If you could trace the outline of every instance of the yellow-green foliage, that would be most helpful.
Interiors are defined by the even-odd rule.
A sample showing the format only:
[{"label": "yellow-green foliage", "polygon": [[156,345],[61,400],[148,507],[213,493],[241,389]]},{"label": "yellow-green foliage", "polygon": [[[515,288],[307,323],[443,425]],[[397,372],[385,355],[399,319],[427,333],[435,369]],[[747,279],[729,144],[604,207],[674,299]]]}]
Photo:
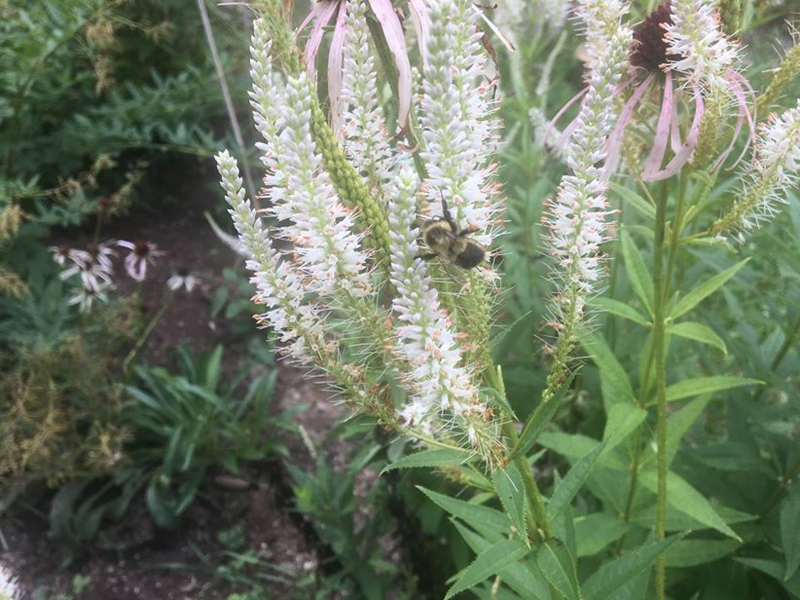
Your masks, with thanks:
[{"label": "yellow-green foliage", "polygon": [[127,308],[99,317],[98,323],[78,334],[67,334],[51,347],[37,350],[21,350],[10,365],[0,367],[6,374],[0,386],[0,488],[18,492],[28,483],[39,481],[51,486],[63,481],[81,476],[95,476],[109,473],[123,460],[122,447],[127,435],[119,422],[123,396],[123,387],[115,378],[115,353],[131,328],[127,326]]}]

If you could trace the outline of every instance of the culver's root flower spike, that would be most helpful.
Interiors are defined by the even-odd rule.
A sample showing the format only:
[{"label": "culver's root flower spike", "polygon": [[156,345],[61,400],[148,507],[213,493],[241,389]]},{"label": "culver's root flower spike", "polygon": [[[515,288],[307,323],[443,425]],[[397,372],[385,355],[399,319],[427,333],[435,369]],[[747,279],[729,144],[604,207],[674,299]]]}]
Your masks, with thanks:
[{"label": "culver's root flower spike", "polygon": [[591,45],[589,84],[566,151],[567,164],[571,172],[562,178],[557,198],[549,204],[545,225],[549,228],[548,246],[550,254],[555,260],[552,272],[558,287],[553,305],[554,325],[559,337],[553,349],[554,360],[543,401],[547,401],[568,375],[570,355],[577,342],[577,337],[584,320],[586,302],[596,291],[603,275],[601,244],[608,240],[608,218],[613,212],[608,207],[602,163],[608,154],[608,141],[619,115],[613,96],[625,73],[633,31],[621,22],[628,7],[615,0],[580,0],[576,6],[576,11],[586,29],[587,43]]},{"label": "culver's root flower spike", "polygon": [[732,233],[742,237],[773,217],[786,202],[785,195],[786,191],[797,183],[800,172],[800,99],[796,107],[785,111],[781,116],[772,114],[759,133],[753,160],[745,174],[743,185],[737,200],[731,209],[712,225],[711,232],[718,234]]},{"label": "culver's root flower spike", "polygon": [[[416,15],[423,30],[424,60],[421,104],[408,114],[422,115],[416,126],[426,144],[419,152],[428,180],[419,179],[410,150],[387,135],[382,109],[378,101],[378,78],[366,23],[367,4],[362,0],[316,4],[311,18],[333,10],[341,17],[341,40],[334,35],[334,51],[342,50],[342,62],[334,62],[342,99],[331,111],[332,131],[322,122],[313,79],[288,57],[286,23],[271,13],[255,22],[251,48],[252,106],[265,168],[264,211],[276,224],[269,232],[244,195],[235,161],[224,151],[216,160],[241,247],[245,248],[258,302],[267,308],[256,320],[271,330],[283,353],[298,362],[319,366],[347,405],[432,447],[451,447],[481,458],[490,470],[501,466],[505,453],[496,396],[483,388],[488,361],[473,361],[467,326],[489,332],[490,282],[496,279],[490,262],[479,261],[475,277],[420,241],[420,226],[442,218],[442,205],[448,202],[452,213],[451,237],[471,235],[488,247],[499,228],[500,205],[492,158],[497,147],[497,127],[476,9],[468,0],[431,0],[409,4],[426,10]],[[385,29],[390,25],[379,2],[368,3]],[[444,302],[439,285],[463,291]],[[452,281],[440,281],[428,274],[429,267]],[[401,98],[399,120],[406,118]],[[339,128],[341,140],[331,133]],[[310,36],[322,35],[316,27]]]}]

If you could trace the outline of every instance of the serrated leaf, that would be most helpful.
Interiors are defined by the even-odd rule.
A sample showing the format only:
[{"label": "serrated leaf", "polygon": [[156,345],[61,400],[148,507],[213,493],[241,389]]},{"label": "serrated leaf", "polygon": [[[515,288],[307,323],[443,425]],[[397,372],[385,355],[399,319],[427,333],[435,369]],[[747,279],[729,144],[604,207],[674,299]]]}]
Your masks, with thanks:
[{"label": "serrated leaf", "polygon": [[655,207],[644,198],[635,192],[617,183],[611,182],[608,186],[628,204],[638,212],[652,220],[656,217]]},{"label": "serrated leaf", "polygon": [[524,557],[528,552],[528,547],[520,540],[515,538],[498,542],[481,552],[471,564],[459,573],[455,582],[450,588],[444,599],[448,600],[457,594],[478,584]]},{"label": "serrated leaf", "polygon": [[564,508],[568,506],[571,501],[583,485],[601,453],[605,447],[605,443],[599,443],[592,450],[577,461],[564,478],[556,487],[551,497],[547,507],[548,516],[551,520],[555,519]]},{"label": "serrated leaf", "polygon": [[[667,503],[676,510],[721,533],[736,540],[741,541],[740,537],[730,528],[706,498],[685,480],[673,472],[669,472],[667,476]],[[658,484],[656,472],[652,470],[646,470],[641,473],[640,478],[642,485],[653,493],[657,493]]]},{"label": "serrated leaf", "polygon": [[681,440],[686,432],[700,415],[703,411],[711,398],[711,395],[704,395],[684,405],[680,410],[673,413],[668,417],[666,425],[667,432],[666,441],[666,462],[669,467],[678,449]]},{"label": "serrated leaf", "polygon": [[744,386],[755,385],[759,385],[764,383],[758,380],[748,378],[732,376],[710,376],[706,377],[690,378],[669,386],[666,389],[666,401],[674,401],[704,394],[711,394],[717,392]]},{"label": "serrated leaf", "polygon": [[603,438],[607,446],[604,452],[608,452],[625,440],[647,417],[647,411],[634,405],[626,404],[614,404],[608,414],[606,425]]},{"label": "serrated leaf", "polygon": [[665,553],[668,567],[688,567],[715,561],[728,555],[741,546],[740,542],[731,539],[717,540],[694,540],[682,540],[677,543]]},{"label": "serrated leaf", "polygon": [[626,270],[633,289],[636,294],[651,316],[653,313],[653,284],[644,261],[638,249],[627,231],[623,231],[621,235],[621,243]]},{"label": "serrated leaf", "polygon": [[[599,442],[589,437],[578,434],[567,434],[560,432],[550,432],[543,434],[540,438],[541,445],[567,457],[571,462],[575,462],[591,452],[596,448]],[[601,453],[599,460],[600,464],[611,469],[628,471],[629,467],[628,463],[612,453]]]},{"label": "serrated leaf", "polygon": [[690,311],[704,299],[712,294],[736,274],[749,260],[749,257],[724,271],[715,275],[689,292],[675,304],[670,312],[669,317],[674,320]]},{"label": "serrated leaf", "polygon": [[655,541],[644,544],[632,551],[612,561],[606,563],[601,567],[583,583],[582,587],[586,600],[607,600],[615,597],[614,593],[624,585],[643,571],[647,570],[660,554],[664,552],[674,543],[681,539],[682,535],[677,535],[661,541]]},{"label": "serrated leaf", "polygon": [[668,333],[709,345],[717,348],[727,356],[727,349],[723,340],[709,327],[700,323],[688,321],[671,325],[667,329]]},{"label": "serrated leaf", "polygon": [[594,555],[600,552],[626,532],[630,528],[629,524],[612,515],[598,512],[578,517],[575,520],[576,537],[578,542],[577,558]]},{"label": "serrated leaf", "polygon": [[794,484],[781,504],[780,515],[780,530],[781,540],[786,558],[786,570],[784,576],[784,581],[788,581],[797,571],[800,566],[800,485]]},{"label": "serrated leaf", "polygon": [[[498,572],[503,582],[527,600],[549,600],[550,594],[546,583],[542,578],[537,579],[523,561],[519,560]],[[480,554],[493,545],[487,540],[460,523],[454,519],[454,525],[466,542],[476,555]]]},{"label": "serrated leaf", "polygon": [[525,455],[534,445],[537,441],[539,437],[551,421],[561,403],[561,401],[569,389],[572,382],[572,377],[570,377],[562,383],[552,398],[547,402],[540,402],[539,404],[529,417],[517,442],[510,455],[511,458],[521,455]]},{"label": "serrated leaf", "polygon": [[635,309],[627,304],[610,298],[602,297],[597,297],[590,303],[594,306],[605,312],[609,313],[634,322],[649,328],[650,324],[645,317]]},{"label": "serrated leaf", "polygon": [[781,582],[784,588],[796,597],[800,597],[800,573],[797,573],[788,580],[783,580],[783,566],[780,562],[776,560],[749,558],[743,558],[735,557],[734,560],[747,566],[757,569]]},{"label": "serrated leaf", "polygon": [[522,475],[514,463],[510,463],[506,468],[496,470],[492,479],[498,496],[507,514],[510,518],[520,537],[526,545],[530,546],[527,536],[527,529],[525,517],[526,495]]},{"label": "serrated leaf", "polygon": [[617,403],[634,403],[634,395],[631,383],[626,373],[602,337],[587,334],[581,341],[582,347],[591,357],[599,369],[604,402],[607,408]]},{"label": "serrated leaf", "polygon": [[507,516],[501,512],[491,508],[463,501],[433,491],[420,486],[416,487],[441,508],[453,516],[462,520],[474,528],[485,537],[494,543],[510,532],[511,523]]},{"label": "serrated leaf", "polygon": [[397,469],[455,466],[465,463],[471,456],[463,451],[439,448],[417,452],[403,457],[388,465],[382,470],[381,474]]},{"label": "serrated leaf", "polygon": [[536,554],[536,565],[550,584],[568,600],[583,600],[578,583],[575,562],[564,544],[552,538],[540,546]]}]

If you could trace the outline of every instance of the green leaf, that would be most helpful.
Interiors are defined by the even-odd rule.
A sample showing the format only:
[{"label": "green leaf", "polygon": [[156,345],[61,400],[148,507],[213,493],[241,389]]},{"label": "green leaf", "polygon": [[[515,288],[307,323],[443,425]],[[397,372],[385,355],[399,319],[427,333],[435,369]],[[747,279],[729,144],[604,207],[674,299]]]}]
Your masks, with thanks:
[{"label": "green leaf", "polygon": [[[669,472],[667,476],[667,502],[672,508],[725,535],[741,542],[741,538],[730,528],[706,498],[691,485],[675,473]],[[658,485],[656,472],[651,469],[641,472],[640,479],[644,487],[656,494]]]},{"label": "green leaf", "polygon": [[223,351],[223,347],[219,344],[214,350],[207,360],[205,371],[205,376],[203,384],[206,389],[210,391],[213,391],[217,389],[220,373],[220,369]]},{"label": "green leaf", "polygon": [[381,474],[392,470],[399,469],[429,467],[435,467],[456,466],[461,465],[468,461],[471,456],[467,453],[459,450],[451,449],[436,448],[417,452],[403,457],[388,465],[382,470]]},{"label": "green leaf", "polygon": [[536,564],[549,583],[568,600],[583,600],[578,583],[575,563],[566,546],[558,540],[552,539],[544,543],[538,550],[536,556]]},{"label": "green leaf", "polygon": [[[571,462],[575,462],[591,452],[596,448],[599,442],[591,438],[578,434],[567,434],[560,432],[547,432],[540,437],[540,441],[541,445],[567,457]],[[612,453],[601,453],[599,460],[600,464],[611,469],[629,471],[629,464]]]},{"label": "green leaf", "polygon": [[786,556],[786,570],[783,581],[787,581],[793,576],[800,566],[800,485],[794,484],[781,504],[780,515],[780,531],[783,550]]},{"label": "green leaf", "polygon": [[651,325],[644,316],[635,309],[627,304],[610,298],[602,297],[597,297],[590,303],[594,306],[605,312],[607,312],[628,320],[632,321],[643,326],[648,327]]},{"label": "green leaf", "polygon": [[528,552],[527,546],[518,539],[511,539],[498,542],[481,552],[470,565],[461,571],[453,585],[449,589],[445,597],[446,600],[496,574],[500,571],[524,557]]},{"label": "green leaf", "polygon": [[723,340],[710,328],[703,324],[695,322],[683,322],[667,326],[667,333],[668,333],[716,347],[727,356],[727,349]]},{"label": "green leaf", "polygon": [[788,580],[782,580],[783,566],[780,562],[776,560],[749,558],[739,558],[737,557],[733,559],[749,567],[757,569],[781,582],[784,588],[796,597],[800,597],[800,573],[797,573]]},{"label": "green leaf", "polygon": [[653,313],[653,284],[642,257],[638,249],[627,231],[623,230],[621,237],[622,249],[627,273],[634,291],[651,316]]},{"label": "green leaf", "polygon": [[511,523],[507,516],[501,512],[491,508],[459,500],[427,489],[421,486],[417,486],[424,494],[443,510],[467,523],[482,535],[494,543],[510,532]]},{"label": "green leaf", "polygon": [[615,597],[614,593],[629,581],[648,568],[656,559],[659,555],[666,551],[669,547],[680,539],[683,535],[677,535],[661,541],[655,541],[644,544],[616,559],[603,565],[583,583],[583,589],[586,600],[608,600]]},{"label": "green leaf", "polygon": [[609,184],[611,189],[633,208],[638,212],[649,219],[654,220],[656,215],[655,207],[644,198],[632,190],[621,185],[613,182]]},{"label": "green leaf", "polygon": [[730,539],[720,540],[704,540],[695,539],[691,540],[681,540],[666,552],[667,567],[688,567],[712,562],[728,555],[742,545],[739,541]]},{"label": "green leaf", "polygon": [[527,536],[527,530],[525,518],[526,495],[522,475],[514,463],[510,463],[505,469],[497,469],[493,475],[493,482],[498,495],[505,510],[517,530],[520,537],[526,545],[530,546]]},{"label": "green leaf", "polygon": [[690,311],[704,299],[712,294],[736,274],[749,260],[748,258],[714,276],[689,292],[675,304],[670,313],[669,317],[674,320]]},{"label": "green leaf", "polygon": [[551,421],[566,394],[570,388],[573,378],[569,377],[566,381],[563,382],[554,395],[548,402],[540,402],[539,404],[529,417],[517,442],[511,453],[510,458],[526,454],[534,445],[544,430]]},{"label": "green leaf", "polygon": [[[499,574],[504,584],[522,596],[526,600],[543,600],[551,598],[545,581],[541,578],[537,578],[526,565],[523,561],[518,561],[500,570]],[[493,544],[454,519],[453,524],[476,555],[481,554]]]},{"label": "green leaf", "polygon": [[587,556],[591,556],[600,552],[630,529],[630,525],[613,516],[606,513],[599,512],[577,517],[574,521],[578,546],[577,554],[578,558]]},{"label": "green leaf", "polygon": [[744,386],[755,385],[760,385],[764,383],[754,379],[732,376],[710,376],[706,377],[690,378],[669,386],[666,389],[666,401],[674,401],[704,394],[708,394]]},{"label": "green leaf", "polygon": [[635,403],[635,398],[631,384],[626,373],[603,338],[593,335],[586,335],[581,341],[583,349],[590,355],[600,371],[603,398],[607,408],[617,403]]},{"label": "green leaf", "polygon": [[566,508],[585,482],[592,468],[605,447],[605,443],[599,443],[587,454],[577,461],[564,478],[556,487],[548,504],[547,511],[551,520],[554,520],[564,508]]},{"label": "green leaf", "polygon": [[626,439],[647,417],[647,411],[636,406],[628,404],[614,404],[608,414],[606,425],[603,438],[607,446],[604,452],[608,452]]},{"label": "green leaf", "polygon": [[688,403],[679,410],[673,413],[668,417],[666,425],[667,432],[666,441],[666,453],[665,451],[667,465],[670,465],[678,449],[681,439],[695,421],[702,413],[711,398],[712,395],[706,394]]}]

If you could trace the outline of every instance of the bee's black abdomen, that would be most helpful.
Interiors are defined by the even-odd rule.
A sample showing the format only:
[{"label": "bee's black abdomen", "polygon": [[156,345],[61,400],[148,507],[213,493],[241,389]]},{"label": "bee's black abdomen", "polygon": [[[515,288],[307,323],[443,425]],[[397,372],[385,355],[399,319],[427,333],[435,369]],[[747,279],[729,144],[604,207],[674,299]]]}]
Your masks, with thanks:
[{"label": "bee's black abdomen", "polygon": [[467,269],[475,268],[483,262],[485,258],[485,251],[479,244],[471,243],[466,245],[463,251],[455,257],[454,261],[456,265],[462,268]]}]

